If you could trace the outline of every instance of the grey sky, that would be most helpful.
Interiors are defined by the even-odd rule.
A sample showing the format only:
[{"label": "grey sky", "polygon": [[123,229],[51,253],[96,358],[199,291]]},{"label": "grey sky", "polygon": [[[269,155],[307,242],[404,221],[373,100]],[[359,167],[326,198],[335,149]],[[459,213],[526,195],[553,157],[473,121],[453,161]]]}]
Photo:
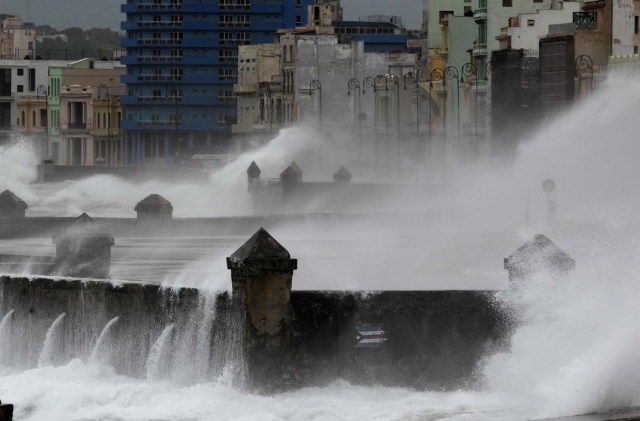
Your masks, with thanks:
[{"label": "grey sky", "polygon": [[[119,29],[119,24],[123,17],[120,12],[120,4],[124,3],[124,0],[0,0],[0,13],[19,14],[27,21],[31,21],[38,25],[48,24],[59,29],[75,26],[84,28],[109,26],[114,29]],[[356,20],[361,16],[372,14],[389,15],[400,15],[404,20],[407,27],[411,29],[419,29],[422,12],[422,0],[342,0],[345,18]]]}]

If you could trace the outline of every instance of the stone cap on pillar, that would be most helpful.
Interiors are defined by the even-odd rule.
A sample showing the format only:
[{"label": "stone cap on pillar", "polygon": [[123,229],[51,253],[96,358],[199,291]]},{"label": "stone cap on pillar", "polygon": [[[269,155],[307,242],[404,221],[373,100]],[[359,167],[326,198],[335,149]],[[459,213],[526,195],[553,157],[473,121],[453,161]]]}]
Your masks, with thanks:
[{"label": "stone cap on pillar", "polygon": [[134,210],[139,213],[141,212],[143,213],[150,212],[154,213],[165,212],[169,214],[173,212],[173,207],[170,201],[158,194],[150,194],[142,200],[136,204]]},{"label": "stone cap on pillar", "polygon": [[91,240],[93,244],[98,243],[111,246],[115,244],[113,236],[105,231],[86,213],[82,213],[70,226],[54,235],[52,239],[54,244],[56,245],[62,241],[73,239]]},{"label": "stone cap on pillar", "polygon": [[504,259],[504,268],[511,273],[521,276],[534,273],[541,270],[550,270],[562,272],[567,272],[575,269],[575,260],[548,238],[542,234],[538,234],[523,245],[508,257]]},{"label": "stone cap on pillar", "polygon": [[261,170],[255,162],[253,160],[247,170],[247,174],[249,179],[259,179],[261,174]]},{"label": "stone cap on pillar", "polygon": [[341,166],[339,170],[333,175],[334,181],[335,182],[350,182],[352,178],[352,174],[343,166]]},{"label": "stone cap on pillar", "polygon": [[0,193],[0,208],[10,208],[15,209],[26,210],[28,207],[27,203],[22,200],[11,191],[7,189]]},{"label": "stone cap on pillar", "polygon": [[281,181],[290,181],[301,182],[302,180],[303,172],[294,160],[280,175]]},{"label": "stone cap on pillar", "polygon": [[291,271],[297,269],[297,259],[292,259],[288,251],[269,234],[264,228],[260,228],[256,233],[227,259],[227,265],[228,269],[245,269],[250,268],[255,270],[270,271]]}]

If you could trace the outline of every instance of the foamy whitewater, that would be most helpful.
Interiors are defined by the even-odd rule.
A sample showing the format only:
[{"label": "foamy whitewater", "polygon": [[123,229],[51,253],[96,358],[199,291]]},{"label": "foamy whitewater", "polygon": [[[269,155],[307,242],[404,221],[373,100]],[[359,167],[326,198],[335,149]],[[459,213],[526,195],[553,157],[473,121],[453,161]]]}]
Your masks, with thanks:
[{"label": "foamy whitewater", "polygon": [[[347,273],[341,281],[348,288],[371,289],[405,277],[408,286],[427,289],[438,283],[437,274],[447,279],[460,275],[484,280],[495,286],[507,287],[501,259],[537,232],[543,232],[573,257],[578,268],[566,279],[558,281],[542,274],[523,285],[502,290],[500,300],[518,319],[509,352],[488,356],[478,369],[482,380],[474,389],[447,393],[349,384],[339,380],[329,385],[270,396],[257,396],[244,391],[233,382],[231,369],[214,378],[166,379],[164,364],[178,364],[169,357],[172,337],[180,334],[176,325],[165,326],[153,340],[145,368],[146,380],[118,375],[104,358],[90,358],[91,354],[25,369],[11,363],[18,357],[7,354],[8,343],[21,334],[13,328],[13,308],[0,308],[0,399],[16,405],[16,420],[300,420],[523,420],[640,406],[640,311],[640,196],[638,192],[640,147],[637,125],[640,102],[640,81],[614,79],[585,101],[546,126],[520,148],[516,161],[506,169],[471,169],[452,180],[453,192],[428,205],[439,210],[463,213],[448,224],[410,221],[409,225],[383,224],[371,233],[356,226],[340,226],[340,232],[296,232],[283,226],[275,235],[300,261],[301,270],[294,275],[294,289],[299,281],[317,289],[324,289],[329,279],[311,272],[323,271],[316,259],[331,259],[330,274]],[[95,177],[83,181],[44,186],[31,185],[34,174],[23,169],[34,163],[22,144],[0,150],[0,189],[10,188],[42,214],[55,211],[74,216],[88,206],[113,210],[113,215],[131,215],[132,205],[147,193],[165,194],[184,215],[242,214],[249,205],[238,191],[246,191],[245,171],[251,159],[264,162],[264,172],[276,174],[310,144],[293,128],[279,135],[272,144],[236,161],[212,176],[211,186],[191,187],[147,183],[141,187],[111,178]],[[550,225],[546,219],[546,199],[540,182],[552,177],[558,185],[558,220]],[[305,237],[319,234],[326,244],[304,253]],[[386,261],[404,262],[399,276],[380,269]],[[397,209],[422,208],[431,199],[425,196],[414,203],[397,203]],[[216,286],[228,286],[229,272],[215,269]],[[36,354],[54,339],[43,331]],[[342,250],[343,264],[329,250],[337,241]],[[102,330],[108,343],[109,328]],[[48,329],[55,329],[54,315]],[[355,266],[371,266],[362,271]],[[371,244],[362,250],[358,245]]]}]

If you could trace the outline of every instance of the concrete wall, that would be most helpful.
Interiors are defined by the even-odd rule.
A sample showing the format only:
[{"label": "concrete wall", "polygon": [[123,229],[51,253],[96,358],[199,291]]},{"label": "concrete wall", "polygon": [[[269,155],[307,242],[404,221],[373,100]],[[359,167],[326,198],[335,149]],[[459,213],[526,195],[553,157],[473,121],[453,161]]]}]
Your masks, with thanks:
[{"label": "concrete wall", "polygon": [[[236,374],[259,380],[255,387],[268,392],[309,385],[325,384],[340,378],[360,384],[379,384],[441,390],[469,386],[475,379],[475,368],[485,355],[503,347],[508,327],[507,318],[494,302],[492,293],[479,291],[337,292],[312,291],[292,291],[291,298],[293,317],[289,341],[278,357],[284,369],[265,378],[256,378],[255,373],[266,373],[262,367],[249,367],[252,372]],[[118,373],[139,377],[148,375],[146,364],[150,350],[164,329],[173,324],[159,378],[170,378],[189,383],[215,379],[226,363],[252,359],[238,346],[239,321],[244,315],[232,313],[230,297],[225,293],[210,296],[193,289],[166,290],[156,285],[129,283],[118,285],[102,282],[39,278],[35,279],[0,277],[0,316],[13,310],[8,343],[3,343],[9,357],[6,365],[24,368],[35,366],[46,334],[52,323],[62,313],[66,314],[56,340],[50,363],[62,364],[73,358],[88,358],[95,353],[95,343],[108,322],[118,317],[99,355],[113,365]],[[355,348],[358,341],[356,329],[364,326],[377,326],[385,331],[386,341],[378,348]]]}]

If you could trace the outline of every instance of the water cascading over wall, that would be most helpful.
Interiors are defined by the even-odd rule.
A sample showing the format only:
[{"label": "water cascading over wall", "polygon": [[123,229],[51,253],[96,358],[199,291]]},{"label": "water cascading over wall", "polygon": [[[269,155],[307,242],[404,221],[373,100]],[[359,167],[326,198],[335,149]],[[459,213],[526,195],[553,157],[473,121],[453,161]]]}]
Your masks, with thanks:
[{"label": "water cascading over wall", "polygon": [[[94,359],[111,365],[121,374],[143,378],[150,373],[156,379],[166,379],[186,384],[212,380],[226,368],[242,366],[236,335],[242,330],[234,328],[230,312],[231,300],[227,293],[208,295],[198,290],[184,288],[172,290],[153,285],[134,283],[113,284],[108,282],[37,278],[33,279],[2,277],[0,281],[0,319],[5,319],[0,332],[0,365],[25,369],[44,364],[60,365],[76,358],[88,361]],[[41,358],[47,340],[46,361]]]}]

